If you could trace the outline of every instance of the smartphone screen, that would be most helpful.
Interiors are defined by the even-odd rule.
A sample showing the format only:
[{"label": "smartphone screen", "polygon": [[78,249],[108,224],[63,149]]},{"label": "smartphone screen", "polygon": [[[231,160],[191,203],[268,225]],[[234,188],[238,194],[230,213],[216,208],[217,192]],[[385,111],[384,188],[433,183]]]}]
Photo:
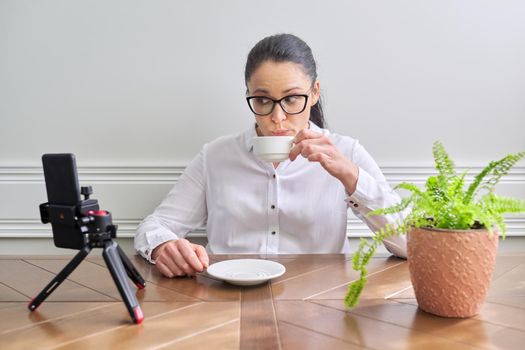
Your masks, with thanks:
[{"label": "smartphone screen", "polygon": [[[65,212],[69,212],[77,206],[81,200],[75,157],[73,154],[43,154],[42,159],[47,193],[48,203],[56,208],[62,207]],[[56,222],[52,223],[53,237],[55,245],[62,248],[81,249],[84,244],[83,236],[79,229],[75,226],[73,221],[69,222],[62,224]]]},{"label": "smartphone screen", "polygon": [[70,205],[76,205],[81,200],[76,165],[75,156],[72,154],[44,154],[42,157],[48,200],[49,204]]}]

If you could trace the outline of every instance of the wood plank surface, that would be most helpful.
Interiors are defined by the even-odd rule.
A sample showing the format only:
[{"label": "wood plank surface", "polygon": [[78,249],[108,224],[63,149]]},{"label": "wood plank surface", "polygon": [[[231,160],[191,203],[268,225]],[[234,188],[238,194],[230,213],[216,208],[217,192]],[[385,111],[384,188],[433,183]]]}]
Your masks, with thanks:
[{"label": "wood plank surface", "polygon": [[228,259],[257,258],[278,261],[288,269],[283,276],[257,286],[246,287],[234,286],[211,277],[205,272],[193,278],[164,278],[154,266],[136,255],[130,258],[148,283],[144,291],[132,286],[145,314],[145,321],[140,325],[133,324],[101,256],[90,255],[53,293],[35,312],[29,312],[27,304],[67,263],[72,257],[48,256],[0,257],[0,349],[214,349],[494,349],[522,349],[525,342],[525,254],[498,255],[489,295],[479,315],[468,319],[453,319],[438,317],[420,310],[414,297],[406,261],[391,257],[376,257],[371,261],[368,282],[358,306],[350,311],[342,304],[349,282],[357,278],[348,255],[331,254],[327,255],[218,255],[210,257],[212,263]]},{"label": "wood plank surface", "polygon": [[0,300],[3,302],[17,302],[17,301],[21,302],[26,301],[26,302],[30,300],[29,296],[25,295],[9,286],[4,284],[0,282]]},{"label": "wood plank surface", "polygon": [[[151,264],[138,256],[134,256],[131,260],[134,265],[148,284],[153,284],[176,292],[182,295],[195,299],[207,301],[221,301],[228,300],[235,301],[240,301],[240,289],[225,283],[209,277],[206,273],[199,274],[195,277],[181,277],[170,279],[165,277]],[[105,263],[102,257],[89,259],[89,261],[105,268]]]},{"label": "wood plank surface", "polygon": [[[317,269],[311,272],[306,270],[304,273],[294,278],[282,280],[278,282],[272,283],[272,289],[275,300],[294,300],[308,298],[335,288],[346,288],[348,283],[358,278],[358,273],[352,269],[352,262],[349,260],[344,260],[335,265],[331,264],[322,270]],[[376,272],[384,270],[404,262],[404,260],[393,258],[387,259],[372,259],[369,265],[369,272],[371,275]]]},{"label": "wood plank surface", "polygon": [[475,348],[465,344],[458,343],[447,339],[420,332],[410,328],[406,328],[393,324],[372,319],[310,302],[294,301],[287,300],[285,301],[276,301],[276,307],[278,319],[310,331],[318,333],[367,348],[382,349],[394,348],[401,349],[412,347],[416,349],[438,348],[471,349]]},{"label": "wood plank surface", "polygon": [[[108,269],[104,266],[92,263],[88,261],[83,261],[71,274],[68,279],[88,288],[95,290],[116,300],[121,300],[121,297]],[[174,290],[157,285],[153,283],[149,283],[147,289],[137,290],[136,286],[128,279],[131,289],[137,291],[137,298],[141,301],[196,301],[197,299],[184,294],[178,293]],[[63,269],[63,261],[29,259],[24,261],[26,261],[47,271],[57,274]],[[92,277],[97,275],[97,279]]]},{"label": "wood plank surface", "polygon": [[269,283],[261,284],[263,285],[243,287],[241,294],[241,340],[240,344],[242,349],[280,349],[281,347],[277,322]]},{"label": "wood plank surface", "polygon": [[[0,260],[0,280],[4,284],[24,295],[30,296],[27,301],[28,303],[31,297],[35,297],[56,275],[22,260]],[[48,299],[50,301],[113,301],[116,299],[109,296],[74,282],[70,280],[66,280],[54,291]],[[67,260],[61,260],[60,263],[67,264]]]}]

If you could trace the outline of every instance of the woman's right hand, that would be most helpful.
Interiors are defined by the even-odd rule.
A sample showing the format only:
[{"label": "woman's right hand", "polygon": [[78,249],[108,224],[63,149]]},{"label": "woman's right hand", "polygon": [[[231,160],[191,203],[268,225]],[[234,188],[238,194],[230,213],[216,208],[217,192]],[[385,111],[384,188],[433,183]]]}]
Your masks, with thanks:
[{"label": "woman's right hand", "polygon": [[204,247],[200,245],[194,244],[185,239],[182,238],[177,240],[168,241],[156,247],[152,253],[152,257],[156,264],[156,266],[163,275],[170,278],[188,275],[193,276],[198,272],[202,272],[209,264],[209,257]]}]

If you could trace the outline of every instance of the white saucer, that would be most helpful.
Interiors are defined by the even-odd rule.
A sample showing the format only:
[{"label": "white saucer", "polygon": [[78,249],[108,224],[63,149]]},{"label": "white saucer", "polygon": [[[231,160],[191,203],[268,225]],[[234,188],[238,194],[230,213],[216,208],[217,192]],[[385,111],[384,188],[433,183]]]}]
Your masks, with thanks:
[{"label": "white saucer", "polygon": [[276,278],[284,274],[286,270],[284,266],[279,263],[270,260],[254,259],[233,259],[219,262],[211,265],[207,268],[207,273],[214,277],[236,285],[254,285],[262,283],[271,279]]}]

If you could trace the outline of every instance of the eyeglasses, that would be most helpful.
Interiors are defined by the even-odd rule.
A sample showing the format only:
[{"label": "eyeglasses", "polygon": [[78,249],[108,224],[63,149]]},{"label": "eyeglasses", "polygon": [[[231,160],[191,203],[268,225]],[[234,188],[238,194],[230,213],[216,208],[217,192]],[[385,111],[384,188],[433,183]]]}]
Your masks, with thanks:
[{"label": "eyeglasses", "polygon": [[300,114],[305,110],[307,103],[308,99],[308,95],[302,94],[297,95],[292,95],[286,96],[278,100],[275,100],[268,97],[260,96],[250,96],[246,98],[246,99],[251,110],[254,114],[261,116],[265,116],[271,114],[275,108],[275,104],[278,103],[284,112],[291,115],[296,114]]}]

